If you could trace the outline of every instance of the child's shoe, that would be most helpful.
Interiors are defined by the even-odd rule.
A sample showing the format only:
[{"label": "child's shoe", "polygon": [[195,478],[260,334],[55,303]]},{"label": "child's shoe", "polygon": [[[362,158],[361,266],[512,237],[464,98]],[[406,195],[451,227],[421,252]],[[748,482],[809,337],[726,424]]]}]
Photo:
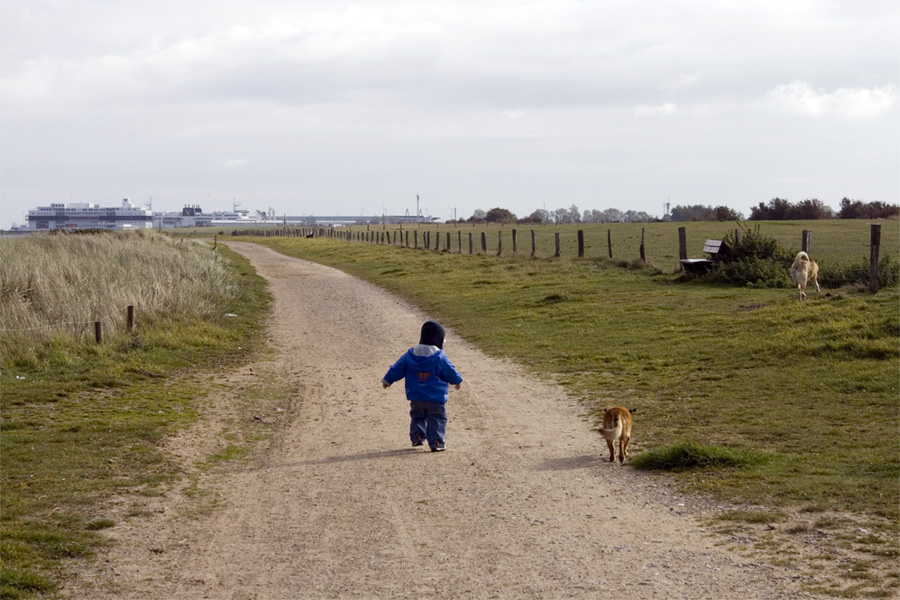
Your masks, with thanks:
[{"label": "child's shoe", "polygon": [[443,442],[438,442],[436,445],[431,447],[431,451],[434,452],[438,452],[445,451],[446,449],[446,444]]},{"label": "child's shoe", "polygon": [[422,446],[424,442],[423,438],[420,436],[413,440],[412,441],[412,446],[415,447]]}]

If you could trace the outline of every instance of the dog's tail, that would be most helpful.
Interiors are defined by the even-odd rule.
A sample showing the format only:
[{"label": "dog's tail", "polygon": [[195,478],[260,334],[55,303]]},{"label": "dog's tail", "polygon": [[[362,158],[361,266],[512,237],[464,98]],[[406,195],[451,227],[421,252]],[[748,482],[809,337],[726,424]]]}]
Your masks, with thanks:
[{"label": "dog's tail", "polygon": [[613,428],[606,429],[601,425],[595,428],[604,438],[613,440],[621,436],[622,430],[623,429],[622,424],[617,415],[614,417]]}]

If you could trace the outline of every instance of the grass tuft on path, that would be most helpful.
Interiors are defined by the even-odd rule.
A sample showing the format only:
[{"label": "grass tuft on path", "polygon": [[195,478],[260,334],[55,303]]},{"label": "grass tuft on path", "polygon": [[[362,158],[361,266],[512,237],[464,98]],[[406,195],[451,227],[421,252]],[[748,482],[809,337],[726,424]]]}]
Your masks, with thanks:
[{"label": "grass tuft on path", "polygon": [[772,459],[768,455],[756,451],[704,444],[694,441],[682,441],[670,446],[655,448],[645,451],[629,462],[636,468],[648,470],[681,471],[700,469],[741,468],[765,463]]}]

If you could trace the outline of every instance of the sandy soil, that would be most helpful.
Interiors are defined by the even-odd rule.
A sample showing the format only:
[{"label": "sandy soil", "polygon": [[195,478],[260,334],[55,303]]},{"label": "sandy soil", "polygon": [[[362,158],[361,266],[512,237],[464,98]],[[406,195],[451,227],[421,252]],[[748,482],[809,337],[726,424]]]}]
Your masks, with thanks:
[{"label": "sandy soil", "polygon": [[[751,563],[721,547],[698,518],[706,509],[698,499],[680,496],[664,479],[605,462],[606,445],[561,388],[536,380],[513,364],[488,357],[449,330],[445,350],[465,378],[461,390],[450,390],[447,452],[435,453],[409,446],[407,404],[400,384],[384,391],[379,382],[387,368],[418,339],[419,326],[427,317],[380,289],[323,266],[288,258],[253,244],[231,243],[270,281],[275,300],[270,354],[230,376],[229,390],[240,390],[255,378],[276,382],[290,392],[269,406],[242,407],[231,394],[213,394],[204,424],[172,440],[170,452],[190,469],[218,438],[231,410],[239,420],[267,423],[273,434],[253,459],[211,474],[200,474],[162,498],[149,499],[143,516],[125,520],[107,532],[116,544],[64,593],[72,597],[260,599],[317,598],[514,599],[593,598],[779,599],[806,598],[791,570]],[[215,493],[197,500],[196,477]],[[640,412],[635,421],[635,449],[640,450]]]}]

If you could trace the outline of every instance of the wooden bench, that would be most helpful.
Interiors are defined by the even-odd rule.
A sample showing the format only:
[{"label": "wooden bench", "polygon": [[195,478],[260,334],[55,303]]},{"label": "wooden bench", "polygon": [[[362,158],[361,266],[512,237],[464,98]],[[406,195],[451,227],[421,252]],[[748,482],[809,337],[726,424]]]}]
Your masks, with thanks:
[{"label": "wooden bench", "polygon": [[683,270],[689,273],[703,274],[711,270],[715,263],[713,259],[714,256],[727,254],[729,248],[723,240],[717,240],[707,239],[702,251],[710,255],[710,258],[680,259]]}]

